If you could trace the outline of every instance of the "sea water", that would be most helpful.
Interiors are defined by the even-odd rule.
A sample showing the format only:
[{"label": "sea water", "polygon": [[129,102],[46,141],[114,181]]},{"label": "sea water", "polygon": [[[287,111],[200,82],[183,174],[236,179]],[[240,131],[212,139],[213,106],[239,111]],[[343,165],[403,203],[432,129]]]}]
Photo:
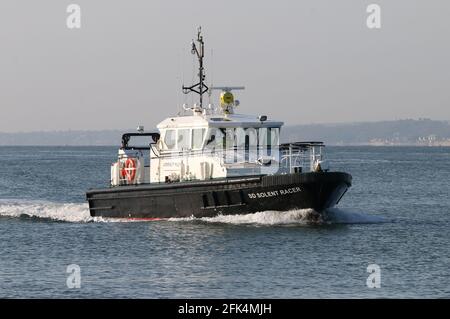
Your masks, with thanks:
[{"label": "sea water", "polygon": [[[148,222],[118,222],[112,219],[90,218],[84,192],[89,188],[108,186],[110,165],[116,158],[116,147],[0,147],[0,298],[251,298],[420,298],[450,297],[450,148],[394,147],[327,147],[327,153],[332,169],[348,172],[353,175],[353,185],[336,208],[328,210],[320,221],[310,209],[285,212],[268,211],[245,215],[174,219]],[[374,265],[379,266],[375,286],[367,283]],[[78,285],[71,285],[74,274],[78,276]],[[79,272],[73,273],[74,265]]]}]

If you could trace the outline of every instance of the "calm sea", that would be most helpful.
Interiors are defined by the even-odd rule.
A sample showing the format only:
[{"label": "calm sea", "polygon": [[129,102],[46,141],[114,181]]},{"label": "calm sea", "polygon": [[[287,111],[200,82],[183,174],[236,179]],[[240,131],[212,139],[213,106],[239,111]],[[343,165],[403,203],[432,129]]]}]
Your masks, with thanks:
[{"label": "calm sea", "polygon": [[[0,147],[0,298],[34,297],[79,298],[186,298],[195,297],[278,298],[329,297],[335,298],[450,297],[450,148],[382,147],[329,147],[327,153],[333,169],[353,174],[353,185],[336,209],[329,210],[327,222],[315,224],[308,221],[307,212],[302,210],[284,213],[263,212],[252,215],[146,222],[118,222],[90,219],[84,193],[88,188],[106,186],[109,180],[110,163],[116,159],[116,147]],[[368,265],[379,265],[376,280],[380,288],[367,287]],[[70,288],[75,281],[69,265],[78,265],[80,272],[80,288]]]}]

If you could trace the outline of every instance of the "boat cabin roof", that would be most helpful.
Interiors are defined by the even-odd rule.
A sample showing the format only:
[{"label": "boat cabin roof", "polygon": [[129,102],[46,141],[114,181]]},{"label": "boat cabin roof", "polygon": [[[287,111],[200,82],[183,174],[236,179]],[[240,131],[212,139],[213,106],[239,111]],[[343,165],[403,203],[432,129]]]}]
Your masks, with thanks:
[{"label": "boat cabin roof", "polygon": [[268,120],[262,121],[256,116],[237,114],[231,114],[225,115],[219,114],[211,115],[207,115],[199,114],[201,115],[180,116],[167,118],[158,124],[156,128],[160,129],[179,128],[208,127],[233,128],[240,127],[244,128],[251,127],[257,128],[268,127],[280,127],[285,123],[278,121]]}]

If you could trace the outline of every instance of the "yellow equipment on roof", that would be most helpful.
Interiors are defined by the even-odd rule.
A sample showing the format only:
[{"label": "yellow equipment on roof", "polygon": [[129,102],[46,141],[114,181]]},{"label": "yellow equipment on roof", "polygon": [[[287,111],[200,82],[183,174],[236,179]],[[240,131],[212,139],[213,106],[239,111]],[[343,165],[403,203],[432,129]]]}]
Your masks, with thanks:
[{"label": "yellow equipment on roof", "polygon": [[229,106],[233,104],[234,102],[234,97],[232,93],[228,91],[224,91],[226,92],[222,92],[220,96],[220,102],[222,107],[225,106]]}]

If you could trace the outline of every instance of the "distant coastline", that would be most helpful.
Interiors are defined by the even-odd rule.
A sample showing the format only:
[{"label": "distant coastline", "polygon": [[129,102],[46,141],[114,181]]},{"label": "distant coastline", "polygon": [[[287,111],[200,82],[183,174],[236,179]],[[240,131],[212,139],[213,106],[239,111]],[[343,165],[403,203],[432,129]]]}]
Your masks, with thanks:
[{"label": "distant coastline", "polygon": [[[324,141],[327,145],[344,146],[450,146],[450,123],[446,121],[438,121],[429,119],[407,120],[348,123],[324,124],[309,124],[284,126],[282,136],[282,142],[289,141]],[[112,130],[90,131],[75,130],[59,131],[4,133],[0,132],[0,146],[117,146],[120,142],[122,133],[126,131],[134,131],[134,128],[129,130]]]},{"label": "distant coastline", "polygon": [[407,119],[403,120],[368,122],[329,124],[314,124],[289,126],[285,127],[283,133],[286,140],[294,140],[299,138],[302,140],[316,140],[323,141],[329,145],[356,146],[450,146],[450,123],[447,121],[440,121],[428,119]]}]

